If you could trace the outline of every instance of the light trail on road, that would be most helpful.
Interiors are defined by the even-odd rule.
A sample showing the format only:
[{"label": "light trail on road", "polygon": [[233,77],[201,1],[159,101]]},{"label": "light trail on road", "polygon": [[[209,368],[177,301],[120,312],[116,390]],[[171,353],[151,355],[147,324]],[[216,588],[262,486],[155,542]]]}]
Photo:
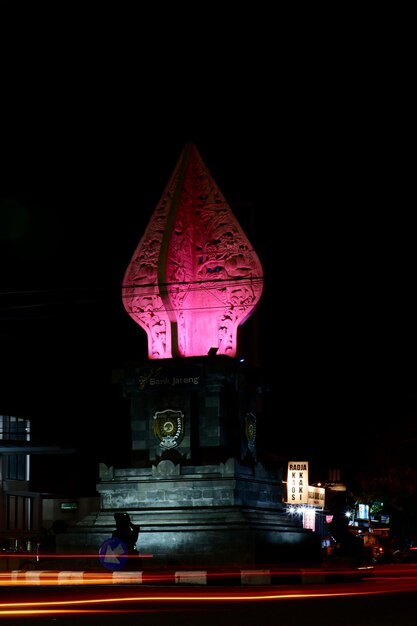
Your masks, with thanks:
[{"label": "light trail on road", "polygon": [[[301,601],[305,599],[317,599],[341,597],[378,595],[403,591],[417,591],[417,578],[414,576],[398,577],[393,578],[370,580],[358,583],[340,583],[328,585],[307,585],[305,590],[300,592],[299,586],[286,586],[280,589],[275,586],[248,589],[234,588],[230,590],[207,588],[202,589],[194,587],[186,590],[177,587],[168,589],[140,587],[138,592],[132,593],[132,588],[123,586],[109,590],[101,588],[94,595],[87,588],[88,596],[80,597],[78,588],[65,588],[65,596],[55,599],[28,599],[24,601],[0,603],[0,616],[46,615],[92,613],[146,612],[163,609],[162,605],[187,605],[210,604],[257,603],[290,601]],[[26,590],[29,596],[30,588]],[[157,609],[152,605],[157,603]]]}]

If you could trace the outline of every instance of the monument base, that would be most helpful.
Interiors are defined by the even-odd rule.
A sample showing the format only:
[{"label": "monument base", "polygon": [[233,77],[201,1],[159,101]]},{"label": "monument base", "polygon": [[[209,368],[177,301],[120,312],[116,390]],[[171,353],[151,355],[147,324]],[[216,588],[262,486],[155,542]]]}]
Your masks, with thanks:
[{"label": "monument base", "polygon": [[321,544],[319,535],[302,527],[301,522],[284,512],[282,506],[282,484],[259,463],[252,468],[240,465],[234,458],[225,463],[214,466],[182,466],[166,459],[149,468],[114,469],[101,465],[100,481],[97,487],[101,500],[101,510],[84,518],[77,526],[57,537],[57,550],[61,552],[98,554],[101,546],[110,536],[115,527],[114,512],[127,511],[133,523],[141,526],[137,548],[144,557],[141,566],[210,567],[267,565],[283,563],[315,564],[321,562]]}]

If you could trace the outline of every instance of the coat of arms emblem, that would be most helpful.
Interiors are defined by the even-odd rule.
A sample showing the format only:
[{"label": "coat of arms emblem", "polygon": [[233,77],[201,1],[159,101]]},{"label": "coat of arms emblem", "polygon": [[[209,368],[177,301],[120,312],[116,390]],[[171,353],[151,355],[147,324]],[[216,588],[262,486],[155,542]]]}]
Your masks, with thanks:
[{"label": "coat of arms emblem", "polygon": [[154,423],[153,428],[155,436],[159,439],[161,447],[167,449],[177,447],[182,441],[184,434],[184,416],[182,412],[169,409],[157,412],[153,416]]},{"label": "coat of arms emblem", "polygon": [[256,416],[251,413],[247,413],[245,417],[245,432],[248,444],[248,448],[252,454],[255,450],[256,440]]}]

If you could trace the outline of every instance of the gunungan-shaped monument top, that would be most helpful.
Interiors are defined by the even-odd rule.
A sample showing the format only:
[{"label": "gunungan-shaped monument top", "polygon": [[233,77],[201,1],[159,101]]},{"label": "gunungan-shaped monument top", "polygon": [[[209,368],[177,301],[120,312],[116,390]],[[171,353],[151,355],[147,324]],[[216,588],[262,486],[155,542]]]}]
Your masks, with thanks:
[{"label": "gunungan-shaped monument top", "polygon": [[194,145],[186,144],[160,200],[132,257],[125,274],[122,285],[123,304],[127,312],[148,334],[148,359],[163,359],[177,357],[206,356],[212,348],[218,355],[237,356],[237,330],[253,312],[259,301],[263,290],[263,273],[259,259]]}]

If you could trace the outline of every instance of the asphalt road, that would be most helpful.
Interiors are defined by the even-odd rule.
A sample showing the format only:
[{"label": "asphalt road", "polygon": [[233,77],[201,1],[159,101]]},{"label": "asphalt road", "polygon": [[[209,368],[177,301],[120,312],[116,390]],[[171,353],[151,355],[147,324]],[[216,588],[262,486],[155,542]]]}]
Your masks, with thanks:
[{"label": "asphalt road", "polygon": [[[196,606],[161,604],[156,602],[142,611],[133,608],[133,612],[101,613],[88,612],[81,614],[73,613],[65,615],[23,616],[10,618],[4,617],[0,618],[0,624],[19,626],[29,623],[39,626],[67,626],[76,624],[78,626],[139,626],[229,626],[233,625],[246,626],[263,625],[267,624],[283,626],[416,626],[417,593],[403,593],[377,597],[365,596],[326,598],[298,599],[276,602],[259,602],[207,605],[202,603]],[[125,612],[129,610],[128,602],[124,607]]]},{"label": "asphalt road", "polygon": [[[0,624],[34,624],[41,626],[93,625],[136,626],[193,626],[250,626],[267,624],[285,626],[415,626],[417,610],[417,567],[413,566],[398,568],[390,567],[374,571],[370,577],[361,581],[325,584],[279,585],[236,587],[212,587],[191,585],[161,586],[136,585],[75,587],[0,587]],[[15,602],[20,604],[20,610],[36,610],[28,614],[8,615]]]}]

